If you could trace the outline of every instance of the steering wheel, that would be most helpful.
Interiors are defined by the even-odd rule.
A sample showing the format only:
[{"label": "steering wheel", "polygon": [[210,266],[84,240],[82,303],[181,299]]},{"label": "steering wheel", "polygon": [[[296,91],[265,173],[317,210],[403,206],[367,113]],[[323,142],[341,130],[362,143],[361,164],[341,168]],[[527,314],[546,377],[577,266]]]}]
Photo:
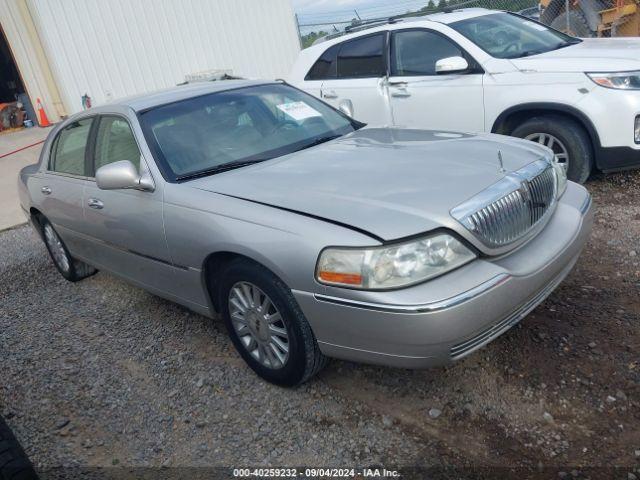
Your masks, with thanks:
[{"label": "steering wheel", "polygon": [[513,50],[513,51],[517,51],[517,50],[519,47],[520,46],[516,43],[512,43],[504,47],[500,52],[500,54],[506,54]]}]

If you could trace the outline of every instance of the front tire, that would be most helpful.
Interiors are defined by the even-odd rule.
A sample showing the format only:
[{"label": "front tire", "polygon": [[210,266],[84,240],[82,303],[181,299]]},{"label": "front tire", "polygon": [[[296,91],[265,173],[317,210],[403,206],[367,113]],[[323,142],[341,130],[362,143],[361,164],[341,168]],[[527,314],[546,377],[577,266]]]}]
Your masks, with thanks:
[{"label": "front tire", "polygon": [[321,353],[314,335],[305,317],[288,287],[270,271],[255,263],[245,259],[239,259],[231,262],[220,274],[221,281],[218,296],[218,304],[227,329],[236,349],[249,366],[262,378],[272,383],[283,386],[294,386],[306,382],[321,370],[327,364],[327,358]]},{"label": "front tire", "polygon": [[541,115],[527,120],[519,125],[511,132],[512,136],[530,140],[545,145],[554,151],[556,162],[564,166],[569,180],[582,184],[588,179],[593,167],[593,152],[590,137],[583,127],[575,121],[569,118],[557,115]]},{"label": "front tire", "polygon": [[95,268],[79,260],[73,258],[70,254],[66,246],[50,222],[46,218],[42,218],[40,222],[42,229],[42,233],[45,245],[56,268],[65,279],[72,282],[76,282],[94,274],[98,271]]},{"label": "front tire", "polygon": [[6,423],[0,417],[0,480],[37,480],[38,477],[31,463],[23,449]]}]

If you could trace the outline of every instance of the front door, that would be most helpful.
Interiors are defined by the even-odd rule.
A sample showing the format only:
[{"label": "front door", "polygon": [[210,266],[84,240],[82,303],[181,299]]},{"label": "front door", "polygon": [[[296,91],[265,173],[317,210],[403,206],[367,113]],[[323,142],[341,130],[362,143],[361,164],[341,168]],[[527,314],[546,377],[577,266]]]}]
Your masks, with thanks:
[{"label": "front door", "polygon": [[[388,80],[388,88],[394,125],[413,128],[477,132],[484,132],[483,73],[472,58],[456,44],[441,33],[425,29],[409,29],[393,31],[391,38],[390,67],[390,76]],[[469,69],[463,72],[444,74],[436,74],[436,61],[450,57],[464,57],[469,64]]]},{"label": "front door", "polygon": [[[99,267],[115,271],[131,280],[147,287],[165,292],[170,291],[173,280],[171,261],[164,233],[161,182],[155,182],[158,187],[154,192],[130,189],[112,190],[100,190],[94,180],[85,185],[84,204],[85,217],[93,250],[91,257]],[[147,168],[128,120],[124,117],[117,115],[104,115],[99,118],[92,150],[92,167],[94,172],[104,165],[123,160],[130,160],[139,170]]]},{"label": "front door", "polygon": [[389,125],[391,120],[389,106],[389,100],[385,86],[386,70],[386,57],[387,31],[361,37],[336,45],[326,52],[328,56],[334,56],[333,60],[327,57],[326,61],[332,68],[327,78],[323,81],[321,89],[321,96],[323,100],[337,108],[346,103],[352,108],[354,118],[371,126],[382,126]]}]

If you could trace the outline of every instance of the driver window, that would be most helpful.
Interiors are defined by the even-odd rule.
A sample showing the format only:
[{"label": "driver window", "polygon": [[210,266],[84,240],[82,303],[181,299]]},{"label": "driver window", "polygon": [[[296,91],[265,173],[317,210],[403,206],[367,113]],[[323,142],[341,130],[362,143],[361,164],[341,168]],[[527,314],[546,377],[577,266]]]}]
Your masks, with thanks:
[{"label": "driver window", "polygon": [[437,61],[445,58],[457,56],[464,56],[460,48],[452,42],[441,35],[423,30],[398,31],[393,35],[392,42],[391,68],[393,76],[413,76],[436,75],[435,65]]},{"label": "driver window", "polygon": [[100,120],[98,128],[95,147],[94,163],[95,171],[103,166],[117,161],[126,160],[131,161],[140,171],[140,158],[141,154],[132,131],[127,121],[120,117],[114,116],[103,116]]}]

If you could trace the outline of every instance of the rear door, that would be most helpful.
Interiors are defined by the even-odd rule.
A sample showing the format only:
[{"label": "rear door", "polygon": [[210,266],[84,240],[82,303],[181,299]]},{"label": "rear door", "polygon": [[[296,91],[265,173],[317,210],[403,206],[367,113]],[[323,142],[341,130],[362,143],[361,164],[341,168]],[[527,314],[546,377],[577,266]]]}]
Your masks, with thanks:
[{"label": "rear door", "polygon": [[[479,132],[484,130],[483,71],[471,56],[449,38],[440,32],[422,28],[397,30],[391,34],[390,75],[388,82],[392,118],[395,125],[416,128]],[[435,66],[437,61],[449,57],[464,57],[470,66],[466,71],[446,74],[437,74]]]},{"label": "rear door", "polygon": [[[164,233],[162,199],[162,183],[157,181],[154,192],[130,189],[112,190],[100,190],[93,178],[85,185],[84,202],[85,219],[92,246],[91,257],[97,265],[113,271],[149,288],[169,293],[173,282],[171,261]],[[130,160],[140,172],[149,171],[131,124],[126,116],[105,114],[98,118],[90,154],[92,172],[97,171],[101,167],[117,161]]]},{"label": "rear door", "polygon": [[327,51],[324,61],[328,65],[327,78],[322,82],[321,93],[321,98],[338,109],[345,102],[352,107],[354,118],[373,126],[389,125],[391,120],[388,95],[385,86],[385,81],[387,70],[387,44],[388,32],[379,32],[373,34],[362,36],[336,45]]},{"label": "rear door", "polygon": [[32,194],[34,198],[34,202],[51,223],[56,231],[64,241],[71,253],[80,255],[84,252],[82,238],[84,232],[83,199],[83,190],[88,181],[89,170],[87,152],[87,146],[94,119],[93,117],[87,117],[73,122],[61,130],[53,141],[48,159],[48,163],[42,174],[33,178],[34,190]]}]

